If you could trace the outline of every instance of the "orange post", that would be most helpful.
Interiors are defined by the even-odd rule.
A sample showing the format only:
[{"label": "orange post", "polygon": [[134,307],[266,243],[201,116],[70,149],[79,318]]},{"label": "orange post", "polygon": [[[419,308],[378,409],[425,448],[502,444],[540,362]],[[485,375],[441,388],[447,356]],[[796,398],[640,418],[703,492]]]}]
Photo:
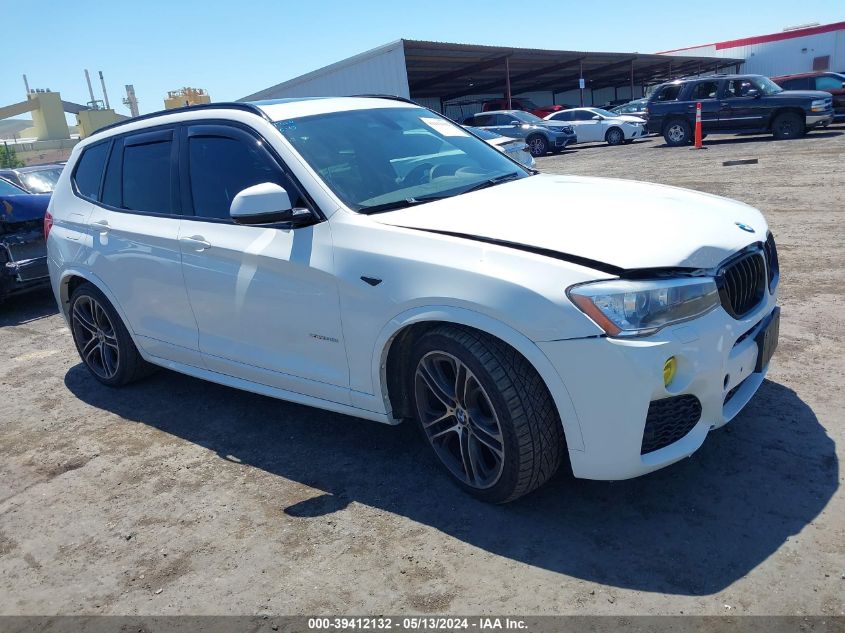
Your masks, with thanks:
[{"label": "orange post", "polygon": [[696,116],[694,138],[694,149],[704,149],[702,141],[702,105],[699,101],[696,105]]}]

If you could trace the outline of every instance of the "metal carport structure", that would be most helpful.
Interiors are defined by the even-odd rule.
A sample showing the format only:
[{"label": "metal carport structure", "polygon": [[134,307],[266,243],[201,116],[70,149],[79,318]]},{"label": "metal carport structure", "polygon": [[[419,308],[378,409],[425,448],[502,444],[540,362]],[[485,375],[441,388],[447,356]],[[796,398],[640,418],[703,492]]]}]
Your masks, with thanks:
[{"label": "metal carport structure", "polygon": [[[255,93],[242,99],[248,100],[302,96],[332,96],[369,93],[385,93],[408,97],[447,114],[453,106],[479,104],[482,99],[533,94],[538,102],[593,104],[601,99],[595,97],[596,91],[604,91],[605,101],[618,98],[635,98],[642,94],[643,87],[676,77],[729,70],[737,71],[744,60],[722,57],[552,50],[450,43],[402,39]],[[583,77],[584,89],[578,87]]]}]

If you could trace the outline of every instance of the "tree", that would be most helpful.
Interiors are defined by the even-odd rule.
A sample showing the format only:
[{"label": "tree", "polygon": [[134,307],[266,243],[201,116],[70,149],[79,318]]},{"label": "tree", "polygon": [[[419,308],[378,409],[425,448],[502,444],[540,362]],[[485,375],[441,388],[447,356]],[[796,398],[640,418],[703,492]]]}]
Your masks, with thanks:
[{"label": "tree", "polygon": [[16,151],[14,145],[10,146],[4,142],[2,147],[0,147],[0,168],[13,168],[22,167],[26,164],[17,157]]}]

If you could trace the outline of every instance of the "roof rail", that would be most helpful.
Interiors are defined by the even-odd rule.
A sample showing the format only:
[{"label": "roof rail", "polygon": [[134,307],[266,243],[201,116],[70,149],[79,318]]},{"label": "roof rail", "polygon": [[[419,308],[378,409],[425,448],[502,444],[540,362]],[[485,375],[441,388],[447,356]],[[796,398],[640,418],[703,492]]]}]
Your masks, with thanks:
[{"label": "roof rail", "polygon": [[158,111],[126,119],[103,127],[96,130],[94,134],[115,128],[138,121],[150,119],[171,114],[198,110],[219,109],[235,109],[249,112],[260,116],[268,121],[272,121],[268,115],[260,108],[254,104],[242,102],[216,102],[212,103],[200,104],[186,106],[172,109]]},{"label": "roof rail", "polygon": [[415,105],[419,105],[418,103],[408,98],[396,95],[384,94],[379,94],[364,94],[348,95],[352,97],[369,98],[378,98],[401,101],[403,102],[410,103]]}]

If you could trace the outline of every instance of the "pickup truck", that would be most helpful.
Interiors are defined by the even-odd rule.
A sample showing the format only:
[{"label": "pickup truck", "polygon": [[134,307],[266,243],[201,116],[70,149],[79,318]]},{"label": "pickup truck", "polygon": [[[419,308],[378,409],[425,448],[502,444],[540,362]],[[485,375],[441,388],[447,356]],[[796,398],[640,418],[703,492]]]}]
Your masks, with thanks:
[{"label": "pickup truck", "polygon": [[692,143],[697,103],[701,103],[703,133],[735,134],[756,133],[771,133],[777,139],[798,138],[815,127],[827,127],[834,119],[831,94],[820,91],[792,91],[784,90],[768,78],[760,75],[712,75],[671,81],[657,86],[650,96],[647,106],[649,132],[663,135],[668,146],[680,146]]}]

